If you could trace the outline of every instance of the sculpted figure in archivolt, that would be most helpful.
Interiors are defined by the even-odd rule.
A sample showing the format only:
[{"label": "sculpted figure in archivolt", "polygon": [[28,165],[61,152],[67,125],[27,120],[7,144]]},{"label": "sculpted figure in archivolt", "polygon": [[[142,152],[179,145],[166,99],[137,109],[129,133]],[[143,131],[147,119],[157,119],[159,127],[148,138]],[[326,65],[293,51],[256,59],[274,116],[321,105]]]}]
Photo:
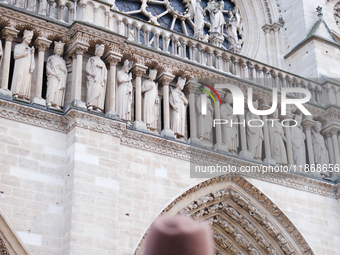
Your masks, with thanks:
[{"label": "sculpted figure in archivolt", "polygon": [[89,110],[95,110],[103,112],[104,108],[105,96],[107,80],[107,69],[105,63],[101,59],[104,52],[105,46],[102,44],[96,44],[95,51],[95,56],[91,57],[88,61],[86,66],[87,82],[87,89],[86,104]]},{"label": "sculpted figure in archivolt", "polygon": [[65,60],[61,57],[63,53],[64,49],[64,42],[55,42],[54,55],[50,56],[47,61],[46,69],[47,77],[47,86],[46,99],[47,107],[54,107],[59,108],[63,107],[64,103],[64,99],[65,91],[67,76],[67,70]]},{"label": "sculpted figure in archivolt", "polygon": [[15,98],[30,99],[31,85],[31,77],[35,68],[34,51],[35,53],[34,47],[28,47],[33,37],[33,31],[25,30],[24,32],[23,41],[21,44],[17,44],[14,48],[14,55],[15,63],[11,88],[12,93]]},{"label": "sculpted figure in archivolt", "polygon": [[[254,158],[254,159],[261,160],[262,152],[262,142],[264,138],[262,127],[256,127],[261,125],[260,117],[248,111],[246,115],[247,136],[247,139],[248,149],[252,154]],[[256,100],[253,104],[254,108],[257,109],[258,107],[258,103]],[[250,122],[252,126],[248,125],[249,120],[255,120]]]},{"label": "sculpted figure in archivolt", "polygon": [[[287,156],[285,147],[283,141],[286,141],[286,136],[285,138],[284,133],[282,125],[277,121],[273,121],[273,123],[269,122],[266,124],[268,124],[269,134],[271,145],[271,156],[275,159],[276,163],[281,164],[287,164]],[[279,116],[278,111],[279,110],[275,110],[275,111],[272,115],[272,119],[273,119],[277,120]]]},{"label": "sculpted figure in archivolt", "polygon": [[297,126],[292,127],[291,130],[291,135],[293,154],[294,163],[295,165],[304,167],[305,163],[306,165],[306,160],[305,145],[304,141],[306,138],[301,126],[302,116],[300,115],[295,115],[294,119],[297,123]]},{"label": "sculpted figure in archivolt", "polygon": [[314,155],[315,160],[315,164],[326,165],[330,164],[329,163],[329,155],[328,151],[326,147],[324,138],[320,133],[320,132],[322,129],[322,125],[318,120],[315,124],[313,129],[312,130],[312,140]]},{"label": "sculpted figure in archivolt", "polygon": [[177,138],[179,138],[184,137],[185,133],[186,115],[186,108],[188,104],[188,100],[187,99],[182,91],[186,82],[186,78],[183,78],[179,77],[176,85],[176,89],[171,89],[170,92],[170,102],[171,108],[170,119],[171,131],[172,129],[177,136]]},{"label": "sculpted figure in archivolt", "polygon": [[146,124],[147,128],[153,131],[157,130],[157,125],[159,110],[158,84],[154,81],[156,79],[157,75],[157,70],[150,69],[149,74],[149,79],[145,80],[144,81],[141,89],[144,96],[143,101],[143,120]]},{"label": "sculpted figure in archivolt", "polygon": [[130,60],[125,60],[124,64],[122,68],[122,69],[117,72],[117,81],[118,87],[117,91],[116,110],[122,120],[129,121],[131,121],[131,115],[132,95],[132,89],[133,91],[132,82],[132,73],[129,73],[130,70],[133,63],[128,61]]},{"label": "sculpted figure in archivolt", "polygon": [[233,115],[233,108],[231,105],[233,102],[233,98],[231,93],[226,93],[224,97],[225,101],[221,108],[221,119],[228,120],[228,124],[222,125],[222,143],[227,146],[229,152],[233,154],[237,154],[239,143],[238,126],[236,125],[231,126],[231,122],[236,123],[238,122],[238,119],[236,115]]}]

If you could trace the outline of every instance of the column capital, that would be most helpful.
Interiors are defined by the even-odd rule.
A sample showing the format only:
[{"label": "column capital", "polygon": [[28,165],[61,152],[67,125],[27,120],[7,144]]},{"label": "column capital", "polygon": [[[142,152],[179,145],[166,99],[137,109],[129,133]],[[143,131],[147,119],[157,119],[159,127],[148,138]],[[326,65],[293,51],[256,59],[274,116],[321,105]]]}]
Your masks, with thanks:
[{"label": "column capital", "polygon": [[104,60],[105,62],[110,64],[110,66],[115,66],[121,61],[122,55],[122,54],[112,51],[110,51],[105,55]]},{"label": "column capital", "polygon": [[4,39],[5,38],[6,41],[11,41],[12,43],[15,38],[16,38],[20,31],[12,27],[6,27],[2,30],[1,35]]},{"label": "column capital", "polygon": [[311,130],[312,126],[313,128],[315,124],[315,121],[311,120],[313,119],[307,118],[305,120],[304,119],[302,123],[301,123],[303,127],[307,130]]},{"label": "column capital", "polygon": [[133,66],[132,71],[137,77],[142,77],[145,72],[147,71],[148,67],[137,63]]},{"label": "column capital", "polygon": [[269,33],[271,31],[272,27],[271,25],[267,24],[262,27],[262,28],[265,33]]},{"label": "column capital", "polygon": [[196,81],[190,80],[186,83],[186,88],[185,90],[189,92],[191,94],[195,94],[195,93],[199,86],[198,85]]},{"label": "column capital", "polygon": [[175,75],[172,74],[167,72],[163,72],[160,76],[158,80],[164,85],[162,86],[168,86],[171,81],[175,78]]},{"label": "column capital", "polygon": [[43,37],[39,37],[34,41],[34,45],[38,50],[40,52],[45,52],[47,48],[49,48],[51,43],[53,42]]}]

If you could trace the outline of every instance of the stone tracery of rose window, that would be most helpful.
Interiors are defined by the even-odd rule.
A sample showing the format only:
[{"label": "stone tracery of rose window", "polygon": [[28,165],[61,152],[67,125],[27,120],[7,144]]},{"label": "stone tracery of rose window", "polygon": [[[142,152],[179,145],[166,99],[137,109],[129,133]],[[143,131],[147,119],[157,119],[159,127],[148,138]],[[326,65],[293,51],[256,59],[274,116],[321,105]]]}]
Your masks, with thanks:
[{"label": "stone tracery of rose window", "polygon": [[240,52],[244,41],[243,24],[240,10],[236,3],[230,0],[225,1],[201,0],[135,0],[131,1],[123,0],[116,0],[115,5],[118,10],[127,14],[171,30],[197,39],[234,52]]}]

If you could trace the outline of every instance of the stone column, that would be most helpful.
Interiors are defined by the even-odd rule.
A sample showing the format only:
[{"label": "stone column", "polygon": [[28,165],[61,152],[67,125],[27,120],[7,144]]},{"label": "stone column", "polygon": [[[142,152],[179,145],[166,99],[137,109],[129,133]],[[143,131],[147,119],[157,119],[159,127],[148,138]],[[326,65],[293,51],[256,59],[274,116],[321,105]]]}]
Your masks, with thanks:
[{"label": "stone column", "polygon": [[188,141],[188,143],[192,145],[201,146],[201,142],[200,139],[197,138],[197,123],[196,106],[196,102],[195,95],[197,88],[198,90],[198,85],[193,81],[189,81],[187,84],[187,89],[189,92],[189,101],[190,121],[190,137]]},{"label": "stone column", "polygon": [[340,161],[339,148],[337,134],[338,132],[338,128],[333,128],[329,131],[331,132],[333,145],[334,150],[334,154],[335,164],[340,164]]},{"label": "stone column", "polygon": [[0,94],[2,96],[11,98],[12,94],[11,92],[8,88],[9,74],[12,45],[13,40],[18,36],[19,31],[11,27],[5,27],[2,31],[1,36],[6,39],[5,40],[5,44],[3,62],[3,68],[1,85]]},{"label": "stone column", "polygon": [[142,77],[148,69],[147,67],[141,64],[136,63],[133,68],[132,72],[134,73],[136,77],[135,86],[135,121],[133,125],[135,129],[143,131],[147,131],[146,122],[145,124],[142,120],[142,94],[141,89],[142,81]]},{"label": "stone column", "polygon": [[312,142],[311,129],[315,124],[315,123],[311,118],[307,118],[302,122],[302,126],[305,128],[306,134],[307,144],[308,156],[309,160],[309,164],[315,164],[315,161],[313,147]]},{"label": "stone column", "polygon": [[191,61],[197,62],[196,59],[196,50],[197,46],[195,44],[191,44],[190,47],[190,60],[193,60]]},{"label": "stone column", "polygon": [[[288,162],[290,164],[294,164],[293,152],[292,147],[291,134],[289,125],[286,124],[287,127],[284,127],[284,128],[286,139],[287,152]],[[291,119],[294,117],[290,114],[288,112],[286,116],[285,114],[286,120]]]},{"label": "stone column", "polygon": [[266,42],[267,50],[267,60],[269,65],[270,65],[274,64],[272,63],[271,52],[272,52],[271,48],[270,35],[271,28],[267,23],[264,27],[263,25],[263,30],[265,33]]},{"label": "stone column", "polygon": [[250,72],[250,80],[255,81],[256,77],[256,70],[254,65],[250,64],[249,68]]},{"label": "stone column", "polygon": [[243,77],[245,79],[249,79],[249,71],[248,66],[246,62],[242,62]]},{"label": "stone column", "polygon": [[68,54],[73,56],[73,63],[72,72],[72,82],[73,80],[72,88],[72,92],[71,94],[73,98],[71,98],[72,102],[71,101],[71,106],[79,108],[83,108],[87,110],[85,102],[82,101],[81,98],[82,80],[83,72],[82,68],[83,64],[83,55],[87,50],[89,46],[89,44],[83,40],[82,41],[82,36],[79,32],[78,34],[76,34],[73,42],[72,43],[69,51]]},{"label": "stone column", "polygon": [[[213,148],[216,151],[228,152],[226,153],[230,152],[229,151],[227,146],[223,144],[222,139],[222,129],[221,125],[216,125],[215,129],[216,135],[216,143]],[[214,106],[215,112],[215,118],[213,119],[221,119],[220,113],[221,109],[221,106],[219,102]]]},{"label": "stone column", "polygon": [[183,58],[188,59],[187,56],[187,51],[186,51],[188,43],[185,41],[183,41],[181,42],[182,46],[182,53],[183,51],[182,56]]},{"label": "stone column", "polygon": [[327,138],[327,142],[329,153],[330,158],[330,162],[331,164],[335,164],[335,160],[333,147],[332,136],[330,132],[327,132],[326,134]]},{"label": "stone column", "polygon": [[241,135],[241,151],[239,154],[240,157],[243,158],[252,160],[254,159],[252,153],[248,150],[247,145],[246,127],[245,115],[239,115],[240,137]]},{"label": "stone column", "polygon": [[282,68],[281,60],[280,49],[280,35],[279,30],[280,32],[280,26],[278,24],[274,24],[273,28],[274,32],[275,41],[276,51],[276,63],[279,68]]},{"label": "stone column", "polygon": [[221,61],[222,59],[222,53],[218,51],[216,54],[216,69],[223,71],[223,65]]},{"label": "stone column", "polygon": [[38,37],[34,43],[34,44],[38,49],[38,58],[36,86],[35,97],[32,101],[32,104],[36,104],[46,106],[46,100],[42,98],[43,75],[44,62],[46,49],[50,47],[51,41],[46,39],[42,37]]},{"label": "stone column", "polygon": [[230,62],[231,58],[230,57],[226,55],[225,58],[225,72],[229,74],[230,74]]},{"label": "stone column", "polygon": [[159,80],[160,82],[163,86],[163,118],[164,128],[161,132],[161,136],[171,138],[175,138],[174,131],[170,129],[170,112],[169,93],[169,86],[170,82],[176,77],[173,74],[164,72],[165,73],[162,73]]},{"label": "stone column", "polygon": [[164,36],[163,39],[163,51],[167,53],[169,53],[169,49],[168,51],[170,39],[168,36]]},{"label": "stone column", "polygon": [[145,30],[144,33],[145,35],[144,40],[144,44],[147,46],[151,46],[149,45],[150,41],[150,30]]},{"label": "stone column", "polygon": [[116,110],[116,67],[117,63],[121,60],[122,56],[118,51],[114,51],[112,50],[106,55],[105,60],[105,62],[108,62],[110,66],[109,73],[109,77],[107,90],[106,97],[106,117],[116,119],[120,118]]},{"label": "stone column", "polygon": [[239,76],[238,69],[239,60],[235,59],[233,63],[233,73],[235,76]]}]

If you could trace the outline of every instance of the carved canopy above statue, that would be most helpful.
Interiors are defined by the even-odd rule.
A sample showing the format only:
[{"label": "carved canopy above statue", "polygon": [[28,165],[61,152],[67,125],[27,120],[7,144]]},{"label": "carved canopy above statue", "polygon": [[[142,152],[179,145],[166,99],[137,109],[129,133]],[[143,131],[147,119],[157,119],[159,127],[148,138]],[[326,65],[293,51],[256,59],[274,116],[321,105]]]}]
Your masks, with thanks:
[{"label": "carved canopy above statue", "polygon": [[[250,254],[254,255],[267,254],[271,255],[298,254],[314,254],[312,250],[298,230],[281,210],[267,197],[263,193],[242,177],[218,177],[206,181],[194,187],[183,194],[168,206],[163,212],[169,215],[174,215],[178,213],[190,216],[199,221],[203,220],[208,222],[212,227],[214,236],[216,255],[233,254],[237,255]],[[142,242],[135,254],[140,255],[143,248]]]},{"label": "carved canopy above statue", "polygon": [[122,0],[115,0],[116,8],[120,11],[135,17],[186,35],[202,41],[209,42],[214,45],[227,49],[234,52],[240,52],[243,44],[243,24],[239,7],[231,0],[222,1],[204,0],[136,0],[132,1]]}]

